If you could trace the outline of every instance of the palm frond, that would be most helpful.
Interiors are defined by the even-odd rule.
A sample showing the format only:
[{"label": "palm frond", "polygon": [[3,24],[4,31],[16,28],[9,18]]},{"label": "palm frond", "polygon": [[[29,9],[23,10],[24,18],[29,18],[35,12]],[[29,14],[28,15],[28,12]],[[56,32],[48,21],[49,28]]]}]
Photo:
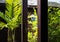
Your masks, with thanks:
[{"label": "palm frond", "polygon": [[[7,23],[7,26],[13,30],[15,28],[18,27],[19,24],[21,23],[22,5],[21,3],[20,0],[13,0],[11,1],[12,3],[8,3],[9,1],[6,1],[6,3],[10,4],[10,5],[6,5],[7,10],[5,12],[6,17],[11,20]],[[8,8],[7,6],[9,6]],[[8,11],[7,11],[8,10]]]},{"label": "palm frond", "polygon": [[12,9],[13,11],[12,7],[12,3],[7,3],[10,1],[6,0],[6,6],[7,10],[5,10],[5,17],[9,18],[7,19],[12,19],[13,16],[11,15],[13,15],[12,12],[13,14]]},{"label": "palm frond", "polygon": [[3,13],[1,11],[0,13],[0,17],[4,19],[6,18],[3,17],[5,17]]},{"label": "palm frond", "polygon": [[[0,28],[7,27],[8,27],[8,28],[13,30],[14,28],[18,27],[21,22],[21,18],[22,10],[22,4],[20,0],[6,0],[6,6],[7,10],[5,10],[5,14],[4,15],[1,11],[0,13],[0,17],[4,19],[7,23],[8,24],[4,24],[3,22],[0,22]],[[1,26],[1,24],[2,24],[2,25]]]},{"label": "palm frond", "polygon": [[1,12],[0,13],[0,17],[6,21],[7,23],[8,21],[8,19],[4,17],[6,16]]},{"label": "palm frond", "polygon": [[5,26],[6,28],[6,24],[0,21],[0,30],[4,28]]}]

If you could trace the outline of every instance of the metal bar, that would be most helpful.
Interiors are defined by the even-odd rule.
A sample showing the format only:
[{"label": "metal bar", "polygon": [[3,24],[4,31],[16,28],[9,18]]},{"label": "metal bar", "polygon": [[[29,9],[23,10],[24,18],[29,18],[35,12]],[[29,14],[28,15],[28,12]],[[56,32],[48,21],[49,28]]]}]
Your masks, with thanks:
[{"label": "metal bar", "polygon": [[38,42],[41,42],[41,0],[37,0],[38,6],[37,4],[37,8],[38,20]]},{"label": "metal bar", "polygon": [[27,32],[28,34],[27,30],[28,26],[27,28],[27,22],[28,24],[27,19],[27,15],[28,17],[27,12],[27,0],[22,0],[23,4],[22,2],[23,7],[22,5],[23,9],[22,7],[23,11],[22,9],[22,21],[21,32],[21,42],[27,42]]}]

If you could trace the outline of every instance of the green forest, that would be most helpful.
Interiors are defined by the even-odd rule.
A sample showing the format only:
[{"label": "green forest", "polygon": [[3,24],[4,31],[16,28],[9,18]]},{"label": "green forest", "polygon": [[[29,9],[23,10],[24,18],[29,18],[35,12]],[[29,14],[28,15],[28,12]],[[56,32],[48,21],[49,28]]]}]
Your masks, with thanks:
[{"label": "green forest", "polygon": [[56,7],[48,7],[48,42],[60,42],[60,8]]}]

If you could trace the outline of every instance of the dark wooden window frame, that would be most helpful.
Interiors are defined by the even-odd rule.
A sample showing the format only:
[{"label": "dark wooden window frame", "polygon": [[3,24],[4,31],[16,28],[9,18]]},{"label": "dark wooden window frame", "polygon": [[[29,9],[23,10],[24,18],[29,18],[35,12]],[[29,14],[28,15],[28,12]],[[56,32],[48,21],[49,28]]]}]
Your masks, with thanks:
[{"label": "dark wooden window frame", "polygon": [[21,31],[21,42],[28,42],[27,39],[27,31],[28,33],[27,28],[28,28],[27,23],[28,23],[27,20],[27,0],[21,0],[23,1],[22,6],[23,4],[22,10],[23,8],[22,13],[23,13],[22,16],[22,20]]},{"label": "dark wooden window frame", "polygon": [[[22,19],[21,32],[21,42],[29,42],[27,41],[28,37],[27,36],[28,32],[27,27],[28,29],[28,25],[27,22],[28,24],[27,19],[27,15],[28,17],[27,10],[27,1],[29,0],[22,0],[23,4],[22,2],[23,7],[21,8],[23,8],[22,12],[23,14],[22,15]],[[41,8],[40,10],[41,6],[40,8],[41,4],[40,5],[41,1],[40,0],[36,0],[38,1],[37,9],[38,7],[37,11],[38,15],[38,42],[41,42]]]},{"label": "dark wooden window frame", "polygon": [[[29,42],[27,41],[27,32],[28,32],[27,29],[28,26],[27,26],[28,24],[27,24],[27,17],[28,15],[27,15],[27,9],[28,7],[32,8],[32,7],[36,7],[37,8],[37,13],[38,13],[38,42],[41,42],[41,0],[37,0],[37,4],[39,4],[37,6],[29,6],[27,7],[27,2],[28,0],[23,0],[23,14],[22,17],[23,17],[22,28],[21,28],[21,32],[22,34],[21,34],[21,39],[22,41],[21,42]],[[59,6],[52,6],[52,4],[50,5],[48,4],[48,6],[52,6],[52,7],[59,7],[60,8]],[[58,3],[57,5],[59,5]],[[22,36],[23,35],[23,36]]]},{"label": "dark wooden window frame", "polygon": [[[26,32],[28,32],[27,28],[28,28],[27,24],[28,26],[27,21],[27,15],[28,17],[27,11],[28,13],[27,8],[27,1],[29,0],[22,0],[23,2],[23,7],[22,14],[23,12],[22,16],[22,20],[21,31],[21,42],[28,42],[27,39],[28,39],[27,35],[28,33]],[[36,6],[29,6],[32,7],[36,7],[37,8],[38,18],[38,42],[41,42],[41,0],[36,0],[38,1],[38,5]],[[54,6],[50,5],[50,6],[55,7],[59,7],[60,8],[59,6]],[[48,5],[49,5],[49,4],[48,3]],[[5,30],[5,29],[4,28],[4,30]]]},{"label": "dark wooden window frame", "polygon": [[37,4],[37,8],[38,20],[38,42],[41,42],[41,0],[37,0],[38,6]]},{"label": "dark wooden window frame", "polygon": [[[23,2],[23,10],[22,14],[23,12],[22,19],[22,24],[21,28],[22,26],[21,31],[21,42],[28,42],[27,39],[28,39],[27,34],[28,34],[27,31],[28,33],[27,27],[28,29],[28,25],[27,22],[28,24],[27,19],[27,15],[28,17],[27,10],[27,1],[29,0],[22,0]],[[37,0],[38,2],[37,8],[38,18],[38,42],[41,42],[41,0]]]}]

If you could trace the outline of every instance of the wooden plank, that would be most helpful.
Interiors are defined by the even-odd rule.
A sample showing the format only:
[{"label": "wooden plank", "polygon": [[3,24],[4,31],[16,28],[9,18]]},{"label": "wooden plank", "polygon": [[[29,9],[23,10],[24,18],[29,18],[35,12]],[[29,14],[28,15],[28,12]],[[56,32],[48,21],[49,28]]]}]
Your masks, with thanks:
[{"label": "wooden plank", "polygon": [[27,15],[28,17],[27,12],[27,0],[22,0],[23,4],[22,2],[23,7],[22,10],[23,8],[22,13],[22,21],[21,32],[21,42],[27,42],[27,32],[28,34],[27,30],[28,26],[27,28],[27,22],[28,24],[27,19]]},{"label": "wooden plank", "polygon": [[38,18],[38,42],[41,42],[41,0],[37,0],[38,2],[37,8]]}]

